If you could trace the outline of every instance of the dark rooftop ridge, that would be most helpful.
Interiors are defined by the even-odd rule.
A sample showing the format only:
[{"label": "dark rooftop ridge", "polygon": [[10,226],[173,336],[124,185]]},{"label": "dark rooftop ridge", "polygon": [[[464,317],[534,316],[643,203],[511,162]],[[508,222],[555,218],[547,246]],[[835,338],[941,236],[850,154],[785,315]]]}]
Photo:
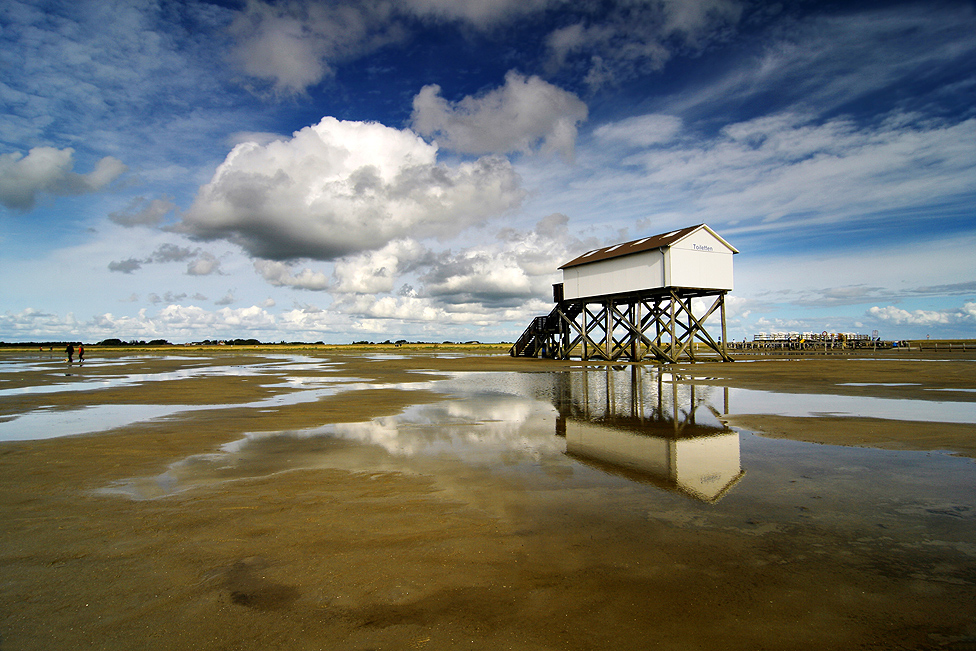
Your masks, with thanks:
[{"label": "dark rooftop ridge", "polygon": [[696,225],[623,243],[597,249],[585,253],[559,267],[560,270],[590,263],[624,256],[645,251],[668,247],[699,229],[703,227],[713,235],[728,246],[735,253],[739,252],[705,224],[701,223]]}]

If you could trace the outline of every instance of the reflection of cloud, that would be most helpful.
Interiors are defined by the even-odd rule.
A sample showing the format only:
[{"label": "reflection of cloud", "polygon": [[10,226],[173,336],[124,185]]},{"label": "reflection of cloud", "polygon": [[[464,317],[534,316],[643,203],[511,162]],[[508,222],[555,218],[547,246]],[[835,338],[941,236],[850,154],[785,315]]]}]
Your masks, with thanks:
[{"label": "reflection of cloud", "polygon": [[[482,466],[522,464],[568,465],[565,454],[570,441],[578,454],[641,467],[637,470],[664,475],[661,484],[691,492],[703,499],[715,499],[739,474],[738,437],[719,425],[697,426],[690,414],[680,409],[682,421],[678,429],[658,415],[637,429],[623,407],[631,393],[649,398],[657,392],[656,373],[641,371],[641,383],[634,385],[629,370],[561,375],[504,373],[459,373],[450,379],[385,385],[388,389],[437,391],[446,397],[442,402],[410,406],[399,415],[375,418],[367,422],[333,424],[301,431],[255,433],[223,446],[217,454],[195,455],[171,465],[161,476],[123,481],[108,491],[144,498],[172,493],[191,487],[303,468],[350,467],[357,469],[416,467],[391,464],[390,457],[457,461]],[[361,390],[373,385],[348,384],[348,379],[315,380],[309,384],[310,390],[287,394],[287,401],[317,399],[322,391]],[[557,436],[559,413],[552,403],[558,397],[582,405],[592,405],[594,411],[585,417],[574,417],[562,436]],[[306,387],[300,366],[290,362],[281,368],[289,377],[289,386]],[[678,405],[688,407],[686,392],[691,388],[683,384]],[[668,397],[679,397],[666,381]],[[264,398],[271,405],[283,396]],[[675,441],[680,441],[677,455],[673,449]]]},{"label": "reflection of cloud", "polygon": [[[174,463],[162,475],[119,481],[103,491],[141,499],[159,497],[196,487],[302,468],[341,467],[350,463],[358,471],[375,464],[389,465],[385,453],[398,457],[433,456],[476,463],[510,463],[519,457],[533,461],[545,456],[555,460],[563,459],[564,444],[553,433],[553,409],[550,404],[521,395],[484,393],[488,375],[462,374],[462,380],[412,382],[400,385],[385,385],[387,389],[453,391],[453,399],[440,403],[413,406],[396,416],[377,418],[367,422],[335,424],[301,431],[255,433],[225,445],[216,453],[195,455]],[[351,385],[348,378],[315,379],[310,390],[288,394],[287,400],[318,399],[323,392],[362,389],[373,385]],[[300,366],[290,362],[282,368],[293,378],[288,369],[300,371]],[[367,445],[356,447],[351,458],[346,456],[355,441]],[[272,404],[281,396],[264,399]],[[522,390],[529,388],[522,382]]]},{"label": "reflection of cloud", "polygon": [[532,457],[561,454],[563,444],[553,436],[551,420],[553,409],[550,404],[519,396],[509,395],[469,396],[462,400],[410,407],[400,415],[376,419],[365,423],[345,423],[335,425],[333,429],[337,436],[379,446],[392,454],[405,456],[446,454],[466,460],[475,460],[485,454],[494,455],[500,450]]}]

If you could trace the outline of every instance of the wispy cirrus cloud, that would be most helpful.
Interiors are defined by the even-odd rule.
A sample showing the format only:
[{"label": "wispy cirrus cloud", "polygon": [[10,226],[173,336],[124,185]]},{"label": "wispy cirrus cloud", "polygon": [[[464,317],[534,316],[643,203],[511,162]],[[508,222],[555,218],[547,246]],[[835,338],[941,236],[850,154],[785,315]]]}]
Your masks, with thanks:
[{"label": "wispy cirrus cloud", "polygon": [[661,2],[633,3],[612,3],[607,11],[605,6],[581,3],[574,6],[576,20],[550,31],[545,41],[551,70],[573,65],[583,65],[586,71],[584,81],[592,88],[625,82],[638,76],[662,69],[676,51],[697,50],[716,40],[727,38],[736,28],[743,14],[744,4],[735,0],[665,0]]},{"label": "wispy cirrus cloud", "polygon": [[[690,119],[724,114],[726,121],[759,104],[771,113],[796,112],[828,117],[843,114],[869,116],[892,111],[908,113],[918,110],[925,112],[939,106],[956,109],[966,96],[965,87],[972,87],[973,75],[960,86],[944,73],[955,75],[976,63],[976,44],[970,36],[976,27],[976,16],[970,3],[945,3],[929,4],[900,3],[861,11],[825,12],[794,19],[787,14],[760,30],[755,42],[762,45],[758,50],[744,48],[720,66],[706,83],[692,85],[675,94],[657,99],[654,105]],[[889,97],[892,89],[900,89],[895,100],[879,108],[877,97]]]},{"label": "wispy cirrus cloud", "polygon": [[[976,150],[966,144],[976,139],[976,118],[959,121],[923,119],[918,116],[894,114],[877,124],[861,125],[844,117],[823,121],[805,115],[782,113],[729,124],[713,137],[699,133],[692,124],[680,127],[666,116],[647,116],[604,126],[595,133],[597,147],[589,150],[595,169],[578,186],[585,191],[600,187],[625,199],[639,194],[660,213],[669,213],[672,219],[687,223],[707,222],[713,225],[732,225],[732,233],[767,232],[786,229],[804,229],[855,221],[865,226],[886,223],[890,229],[899,214],[911,215],[905,219],[942,219],[947,205],[968,206],[976,195]],[[637,119],[647,125],[641,142]],[[938,211],[924,211],[927,206],[940,206]]]},{"label": "wispy cirrus cloud", "polygon": [[[232,13],[213,3],[182,2],[178,8],[156,3],[100,3],[96,2],[40,3],[20,0],[8,0],[0,10],[4,27],[0,35],[4,64],[3,111],[0,115],[0,143],[20,152],[41,143],[61,149],[70,146],[95,161],[107,153],[128,152],[123,161],[145,173],[153,165],[166,165],[165,154],[186,153],[186,142],[204,142],[202,136],[218,122],[239,120],[239,105],[231,101],[223,84],[229,78],[221,54],[229,41],[222,28],[230,21]],[[195,107],[193,116],[186,115],[187,102]]]}]

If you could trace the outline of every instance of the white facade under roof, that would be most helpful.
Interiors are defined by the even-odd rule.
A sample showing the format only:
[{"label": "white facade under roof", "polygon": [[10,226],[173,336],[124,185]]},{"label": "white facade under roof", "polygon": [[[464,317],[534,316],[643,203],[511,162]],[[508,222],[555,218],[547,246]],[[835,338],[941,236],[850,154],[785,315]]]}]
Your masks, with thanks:
[{"label": "white facade under roof", "polygon": [[715,291],[728,291],[733,290],[732,256],[739,252],[704,223],[670,232],[591,251],[563,265],[563,301],[672,288]]}]

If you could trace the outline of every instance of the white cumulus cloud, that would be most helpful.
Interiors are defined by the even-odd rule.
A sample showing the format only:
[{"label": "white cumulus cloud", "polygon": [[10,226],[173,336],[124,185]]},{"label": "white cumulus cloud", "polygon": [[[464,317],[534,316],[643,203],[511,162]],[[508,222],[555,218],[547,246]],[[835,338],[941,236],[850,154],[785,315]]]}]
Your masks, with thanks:
[{"label": "white cumulus cloud", "polygon": [[333,273],[333,290],[338,293],[388,293],[394,290],[395,282],[401,274],[413,268],[423,259],[430,256],[428,250],[415,240],[407,239],[391,242],[382,249],[344,258],[336,262]]},{"label": "white cumulus cloud", "polygon": [[230,25],[229,31],[235,43],[229,57],[250,78],[267,84],[279,95],[299,95],[334,74],[339,65],[388,45],[409,39],[417,31],[419,19],[428,24],[432,22],[455,22],[480,30],[490,30],[504,23],[544,9],[551,4],[562,4],[564,0],[406,0],[394,4],[385,0],[336,1],[325,3],[314,0],[289,0],[274,2],[247,0]]},{"label": "white cumulus cloud", "polygon": [[403,32],[399,25],[390,19],[392,8],[388,3],[366,1],[347,4],[310,2],[297,0],[269,3],[258,0],[248,0],[243,10],[234,19],[229,31],[237,41],[231,57],[251,77],[268,82],[278,94],[296,94],[332,75],[335,64],[399,39]]},{"label": "white cumulus cloud", "polygon": [[559,88],[535,76],[528,78],[511,70],[506,76],[504,85],[481,96],[468,96],[453,104],[441,96],[441,88],[436,85],[425,86],[413,100],[412,126],[421,134],[437,138],[439,144],[458,152],[477,154],[493,153],[528,152],[539,149],[544,152],[555,152],[570,160],[573,156],[578,124],[587,119],[587,105],[574,94]]},{"label": "white cumulus cloud", "polygon": [[397,319],[404,321],[487,322],[513,318],[519,322],[539,309],[547,311],[546,302],[551,300],[551,284],[558,280],[557,265],[575,256],[568,252],[582,247],[580,241],[569,235],[566,216],[557,213],[543,218],[531,230],[503,229],[494,240],[456,251],[432,252],[412,241],[394,243],[380,251],[344,259],[336,263],[332,290],[336,296],[335,308],[357,317]]},{"label": "white cumulus cloud", "polygon": [[292,139],[265,144],[243,143],[234,148],[209,183],[202,187],[177,230],[200,240],[225,239],[237,244],[255,257],[278,261],[300,259],[333,260],[342,256],[380,248],[398,238],[448,237],[518,206],[524,193],[509,161],[493,156],[451,166],[437,163],[437,149],[409,130],[399,130],[376,123],[341,121],[328,116],[319,123],[296,132]]},{"label": "white cumulus cloud", "polygon": [[73,148],[34,147],[24,156],[19,153],[0,154],[0,204],[15,210],[28,211],[35,206],[39,195],[43,193],[58,195],[75,195],[96,192],[104,188],[128,169],[122,162],[110,156],[102,158],[91,172],[83,174],[73,172],[74,163]]},{"label": "white cumulus cloud", "polygon": [[308,268],[303,269],[295,274],[291,264],[269,260],[255,260],[254,265],[255,270],[272,286],[287,287],[310,290],[325,290],[329,288],[329,279],[324,273],[314,271]]},{"label": "white cumulus cloud", "polygon": [[218,273],[220,269],[220,262],[218,258],[211,253],[203,252],[196,259],[189,262],[186,271],[187,275],[196,276],[204,276]]},{"label": "white cumulus cloud", "polygon": [[944,325],[966,323],[976,323],[976,302],[966,302],[962,307],[936,311],[919,309],[910,311],[894,306],[887,306],[883,307],[873,306],[867,310],[867,316],[878,320],[896,325],[910,325],[921,326]]}]

